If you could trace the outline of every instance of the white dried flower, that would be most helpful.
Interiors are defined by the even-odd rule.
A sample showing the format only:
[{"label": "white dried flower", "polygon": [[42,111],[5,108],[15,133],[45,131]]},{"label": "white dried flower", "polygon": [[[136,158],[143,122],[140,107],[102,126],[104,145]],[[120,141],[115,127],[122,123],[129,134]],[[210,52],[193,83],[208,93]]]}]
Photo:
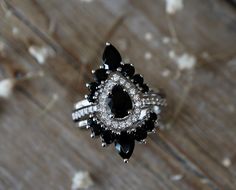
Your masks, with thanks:
[{"label": "white dried flower", "polygon": [[152,56],[151,52],[145,52],[144,57],[146,60],[150,60],[152,57]]},{"label": "white dried flower", "polygon": [[170,38],[166,36],[162,38],[162,40],[163,44],[167,44],[171,42],[171,38]]},{"label": "white dried flower", "polygon": [[146,32],[144,36],[145,40],[150,41],[154,38],[153,37],[152,33],[148,32],[147,33]]},{"label": "white dried flower", "polygon": [[183,177],[183,175],[181,174],[177,174],[170,177],[172,178],[169,178],[173,181],[180,181]]},{"label": "white dried flower", "polygon": [[77,171],[79,172],[75,173],[74,178],[73,176],[71,190],[74,190],[87,189],[93,185],[93,181],[90,176],[90,174],[86,171]]},{"label": "white dried flower", "polygon": [[4,42],[0,41],[0,53],[4,53],[4,52],[6,48],[6,44]]},{"label": "white dried flower", "polygon": [[11,96],[15,83],[15,80],[13,79],[5,79],[1,81],[0,82],[0,97],[3,98],[7,99],[8,98]]},{"label": "white dried flower", "polygon": [[183,54],[179,57],[178,58],[177,63],[179,67],[180,70],[189,69],[191,69],[195,66],[196,62],[196,58],[192,55],[185,53]]},{"label": "white dried flower", "polygon": [[16,36],[18,35],[20,31],[19,32],[19,28],[15,27],[13,27],[12,29],[12,33],[15,37]]},{"label": "white dried flower", "polygon": [[183,10],[183,0],[166,0],[166,12],[169,14],[175,14],[176,12],[181,10],[182,8]]},{"label": "white dried flower", "polygon": [[47,58],[49,57],[53,57],[55,54],[55,52],[51,47],[47,46],[37,47],[39,46],[30,46],[28,50],[31,55],[36,59],[39,64],[44,64]]},{"label": "white dried flower", "polygon": [[195,66],[196,62],[196,60],[195,56],[192,55],[187,53],[184,53],[180,55],[176,55],[176,54],[173,50],[169,52],[169,57],[176,62],[177,65],[180,70],[184,70],[191,69]]},{"label": "white dried flower", "polygon": [[226,157],[226,159],[225,157],[222,161],[222,165],[225,167],[230,167],[231,163],[231,160],[230,159]]},{"label": "white dried flower", "polygon": [[164,77],[168,77],[170,74],[170,70],[166,69],[162,72],[162,76]]}]

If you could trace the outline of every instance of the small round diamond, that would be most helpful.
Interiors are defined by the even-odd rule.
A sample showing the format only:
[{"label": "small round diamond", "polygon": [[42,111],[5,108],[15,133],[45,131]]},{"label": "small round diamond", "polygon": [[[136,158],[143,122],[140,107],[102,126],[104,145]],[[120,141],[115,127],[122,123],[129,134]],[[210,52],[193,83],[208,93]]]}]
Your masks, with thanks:
[{"label": "small round diamond", "polygon": [[138,95],[134,95],[134,100],[137,101],[139,100],[139,96]]},{"label": "small round diamond", "polygon": [[140,107],[141,106],[141,102],[137,102],[136,101],[135,106]]},{"label": "small round diamond", "polygon": [[135,113],[138,113],[136,114],[140,113],[141,110],[139,109],[135,109]]},{"label": "small round diamond", "polygon": [[120,79],[120,84],[124,84],[125,82],[125,80],[124,79]]},{"label": "small round diamond", "polygon": [[135,94],[136,90],[135,92],[135,89],[131,89],[130,92],[131,94]]},{"label": "small round diamond", "polygon": [[120,75],[115,74],[113,77],[114,82],[115,81],[118,81],[120,77],[118,76]]},{"label": "small round diamond", "polygon": [[132,87],[131,86],[130,83],[126,83],[125,87],[128,88]]}]

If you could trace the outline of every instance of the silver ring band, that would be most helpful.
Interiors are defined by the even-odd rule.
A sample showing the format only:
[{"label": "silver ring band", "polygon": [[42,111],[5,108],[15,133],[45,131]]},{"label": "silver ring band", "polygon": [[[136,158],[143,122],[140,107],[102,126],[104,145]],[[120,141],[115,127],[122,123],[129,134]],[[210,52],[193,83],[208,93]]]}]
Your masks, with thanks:
[{"label": "silver ring band", "polygon": [[[87,99],[83,99],[83,100],[77,102],[74,107],[75,109],[72,114],[72,119],[76,122],[78,122],[78,127],[83,128],[88,128],[87,125],[87,120],[91,114],[94,114],[97,110],[97,105],[98,104],[89,102]],[[152,91],[148,92],[150,93],[144,95],[141,100],[141,108],[142,110],[146,110],[147,108],[151,110],[157,114],[161,113],[160,112],[159,106],[166,106],[166,99],[162,97],[159,93],[156,93]],[[141,116],[140,120],[142,118]]]}]

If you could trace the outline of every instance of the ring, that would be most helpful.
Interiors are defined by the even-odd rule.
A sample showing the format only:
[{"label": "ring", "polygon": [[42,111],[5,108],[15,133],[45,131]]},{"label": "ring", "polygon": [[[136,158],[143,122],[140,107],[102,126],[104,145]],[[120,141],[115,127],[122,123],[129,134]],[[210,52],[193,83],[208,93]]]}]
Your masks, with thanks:
[{"label": "ring", "polygon": [[134,151],[135,140],[144,144],[148,133],[155,132],[155,127],[158,127],[162,107],[166,106],[166,101],[164,93],[159,90],[155,92],[144,83],[143,77],[139,74],[135,74],[135,70],[133,64],[123,63],[122,60],[121,55],[115,47],[109,43],[107,43],[102,58],[102,64],[99,69],[92,71],[94,77],[94,81],[86,85],[91,93],[85,95],[85,99],[80,101],[75,104],[72,116],[73,121],[78,122],[79,128],[91,129],[91,136],[92,138],[100,136],[102,141],[102,146],[104,147],[114,142],[115,148],[126,164]]}]

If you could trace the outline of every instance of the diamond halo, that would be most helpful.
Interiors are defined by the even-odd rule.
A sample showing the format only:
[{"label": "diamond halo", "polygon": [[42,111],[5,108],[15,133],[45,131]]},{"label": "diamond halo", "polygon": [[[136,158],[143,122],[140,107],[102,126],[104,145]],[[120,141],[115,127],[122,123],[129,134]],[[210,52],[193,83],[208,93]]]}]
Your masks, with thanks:
[{"label": "diamond halo", "polygon": [[[134,125],[138,120],[140,116],[141,112],[141,94],[139,94],[137,87],[130,81],[120,74],[115,72],[116,73],[111,73],[107,80],[103,85],[97,99],[98,101],[98,112],[96,113],[96,117],[106,126],[111,130],[116,133],[120,134],[123,130],[127,130],[131,131],[131,130],[136,128],[137,126],[138,125]],[[110,93],[111,93],[112,89],[115,85],[121,85],[124,89],[130,96],[131,100],[132,100],[133,108],[130,114],[127,116],[121,119],[113,118],[111,118],[112,113],[108,106],[107,102],[107,98]]]}]

